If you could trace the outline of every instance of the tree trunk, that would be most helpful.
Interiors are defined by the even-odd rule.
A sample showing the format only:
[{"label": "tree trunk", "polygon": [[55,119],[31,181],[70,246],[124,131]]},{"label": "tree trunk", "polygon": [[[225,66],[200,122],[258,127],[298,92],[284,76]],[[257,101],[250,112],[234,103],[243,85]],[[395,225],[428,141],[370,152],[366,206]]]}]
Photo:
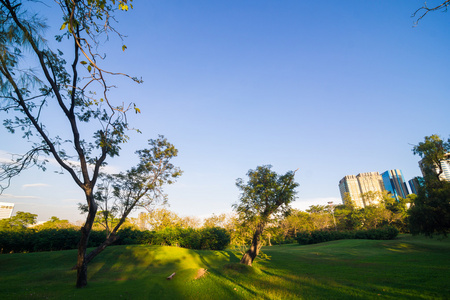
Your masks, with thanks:
[{"label": "tree trunk", "polygon": [[86,255],[85,261],[87,265],[88,264],[93,260],[92,259],[94,258],[109,246],[115,242],[118,238],[118,236],[114,234],[111,234],[104,242],[95,249]]},{"label": "tree trunk", "polygon": [[265,222],[260,222],[257,226],[257,227],[253,236],[252,243],[250,249],[245,253],[240,262],[242,264],[249,265],[247,266],[252,266],[252,264],[254,260],[259,253],[259,252],[261,245],[261,236],[263,232],[265,226]]},{"label": "tree trunk", "polygon": [[[109,234],[104,242],[95,249],[87,254],[86,256],[85,254],[85,263],[86,265],[90,263],[94,258],[109,246],[115,242],[119,237],[118,235],[117,237],[117,232],[121,225],[125,222],[126,218],[131,211],[131,209],[128,209],[122,216],[119,222]],[[77,266],[76,265],[73,269],[77,268]]]},{"label": "tree trunk", "polygon": [[87,271],[86,250],[90,234],[97,210],[96,202],[95,204],[92,193],[86,192],[86,196],[89,206],[89,211],[86,220],[85,225],[81,229],[81,236],[80,241],[78,246],[77,265],[77,278],[76,287],[79,288],[85,287],[87,284]]}]

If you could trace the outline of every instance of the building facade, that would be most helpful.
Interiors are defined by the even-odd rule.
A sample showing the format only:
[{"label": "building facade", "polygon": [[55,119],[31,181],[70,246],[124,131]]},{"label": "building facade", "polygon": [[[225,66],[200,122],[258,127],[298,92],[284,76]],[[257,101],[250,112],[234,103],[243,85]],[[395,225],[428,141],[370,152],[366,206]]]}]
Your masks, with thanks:
[{"label": "building facade", "polygon": [[385,190],[391,193],[393,197],[397,200],[399,200],[399,197],[404,198],[406,198],[409,193],[407,186],[404,180],[404,177],[401,171],[402,170],[395,169],[391,170],[388,170],[381,174],[382,177]]},{"label": "building facade", "polygon": [[357,177],[354,175],[348,175],[346,176],[340,180],[339,185],[340,192],[342,200],[344,204],[347,204],[349,200],[353,201],[354,205],[357,207],[364,207],[363,201],[362,201],[360,189]]},{"label": "building facade", "polygon": [[[439,179],[442,181],[450,181],[450,153],[446,153],[444,156],[444,159],[440,161],[441,167],[443,172],[440,174]],[[420,162],[419,160],[419,166],[423,176],[425,177],[425,172],[424,167],[421,160]],[[439,169],[437,165],[435,168],[436,175],[439,171]]]},{"label": "building facade", "polygon": [[408,182],[411,192],[412,193],[417,195],[420,185],[419,177],[416,177],[412,179],[408,181]]},{"label": "building facade", "polygon": [[6,219],[11,217],[14,207],[14,203],[12,203],[0,202],[0,219]]},{"label": "building facade", "polygon": [[443,180],[450,181],[450,153],[446,153],[445,156],[446,157],[442,160],[441,161],[441,165],[443,172],[440,177],[442,181]]},{"label": "building facade", "polygon": [[[378,204],[382,197],[382,193],[385,189],[384,188],[382,176],[377,172],[368,172],[366,173],[361,173],[355,176],[353,175],[348,175],[341,179],[339,183],[339,187],[342,201],[346,205],[350,199],[356,207],[361,208],[365,207],[371,204]],[[371,194],[374,197],[367,197]]]}]

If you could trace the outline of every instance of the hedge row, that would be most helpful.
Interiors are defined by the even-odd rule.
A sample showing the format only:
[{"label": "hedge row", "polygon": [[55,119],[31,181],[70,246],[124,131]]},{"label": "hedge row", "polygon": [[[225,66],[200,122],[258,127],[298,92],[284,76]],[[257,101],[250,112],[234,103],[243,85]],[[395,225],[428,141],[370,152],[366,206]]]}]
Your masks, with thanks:
[{"label": "hedge row", "polygon": [[343,239],[360,239],[383,240],[390,240],[396,238],[399,232],[396,228],[390,226],[377,229],[364,230],[352,231],[323,231],[301,232],[297,234],[297,239],[298,243],[304,245],[308,244],[312,244]]},{"label": "hedge row", "polygon": [[[230,236],[226,230],[221,228],[188,229],[176,228],[169,228],[159,232],[151,231],[143,231],[126,228],[118,232],[119,238],[115,244],[123,245],[136,244],[166,245],[183,247],[193,249],[221,250],[226,248],[230,241]],[[11,253],[66,250],[71,249],[76,249],[81,235],[80,230],[70,229],[48,229],[37,231],[30,229],[17,231],[0,231],[0,253]],[[105,231],[91,231],[88,247],[96,247],[102,243],[106,237]]]},{"label": "hedge row", "polygon": [[[10,231],[0,231],[0,253],[13,253],[28,252],[51,251],[55,251],[72,249],[76,249],[82,233],[78,230],[72,229],[48,229],[37,231],[30,229],[24,229],[26,230]],[[106,233],[103,231],[91,231],[88,247],[95,247],[101,244],[106,239]]]},{"label": "hedge row", "polygon": [[161,231],[141,231],[128,228],[124,229],[120,232],[119,238],[116,242],[116,244],[142,244],[159,245],[176,246],[190,249],[203,250],[223,250],[230,244],[230,234],[223,228],[214,227],[212,228],[193,229],[191,228],[186,229],[180,228],[167,228]]}]

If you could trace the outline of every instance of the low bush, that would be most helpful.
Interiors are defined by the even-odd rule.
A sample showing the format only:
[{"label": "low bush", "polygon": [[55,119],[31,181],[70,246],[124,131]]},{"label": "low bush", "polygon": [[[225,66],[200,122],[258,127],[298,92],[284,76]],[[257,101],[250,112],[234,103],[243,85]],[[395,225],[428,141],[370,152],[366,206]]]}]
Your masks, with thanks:
[{"label": "low bush", "polygon": [[302,245],[311,244],[315,244],[324,242],[337,240],[344,239],[360,239],[383,240],[390,240],[396,238],[399,232],[396,228],[388,226],[383,228],[366,230],[350,231],[323,231],[301,232],[297,234],[297,242]]}]

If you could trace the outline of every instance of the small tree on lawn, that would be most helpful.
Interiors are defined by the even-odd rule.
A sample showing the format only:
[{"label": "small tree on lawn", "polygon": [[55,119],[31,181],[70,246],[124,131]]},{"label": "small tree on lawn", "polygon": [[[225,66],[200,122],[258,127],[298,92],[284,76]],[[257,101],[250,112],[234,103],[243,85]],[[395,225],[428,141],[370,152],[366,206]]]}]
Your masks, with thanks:
[{"label": "small tree on lawn", "polygon": [[[139,207],[149,209],[153,205],[159,201],[166,202],[167,196],[163,190],[164,185],[173,183],[182,173],[180,169],[176,167],[171,163],[171,159],[177,156],[178,150],[161,135],[157,140],[149,140],[150,148],[136,151],[140,160],[137,166],[132,168],[124,173],[107,176],[100,186],[96,195],[96,201],[102,210],[102,220],[104,225],[107,230],[107,238],[101,245],[86,255],[86,263],[88,263],[108,246],[112,244],[119,238],[117,232],[128,216],[133,210]],[[80,204],[81,209],[87,212],[89,208]]]},{"label": "small tree on lawn", "polygon": [[239,203],[232,205],[235,211],[244,218],[244,222],[256,222],[256,228],[254,232],[250,248],[241,259],[240,263],[251,266],[258,254],[261,246],[261,237],[267,224],[269,223],[271,218],[277,215],[286,215],[290,208],[290,203],[295,200],[296,188],[300,185],[294,181],[295,171],[290,171],[283,175],[279,175],[271,169],[270,165],[259,166],[254,170],[249,170],[247,174],[249,178],[248,182],[244,182],[241,178],[237,179],[236,185],[241,191]]}]

